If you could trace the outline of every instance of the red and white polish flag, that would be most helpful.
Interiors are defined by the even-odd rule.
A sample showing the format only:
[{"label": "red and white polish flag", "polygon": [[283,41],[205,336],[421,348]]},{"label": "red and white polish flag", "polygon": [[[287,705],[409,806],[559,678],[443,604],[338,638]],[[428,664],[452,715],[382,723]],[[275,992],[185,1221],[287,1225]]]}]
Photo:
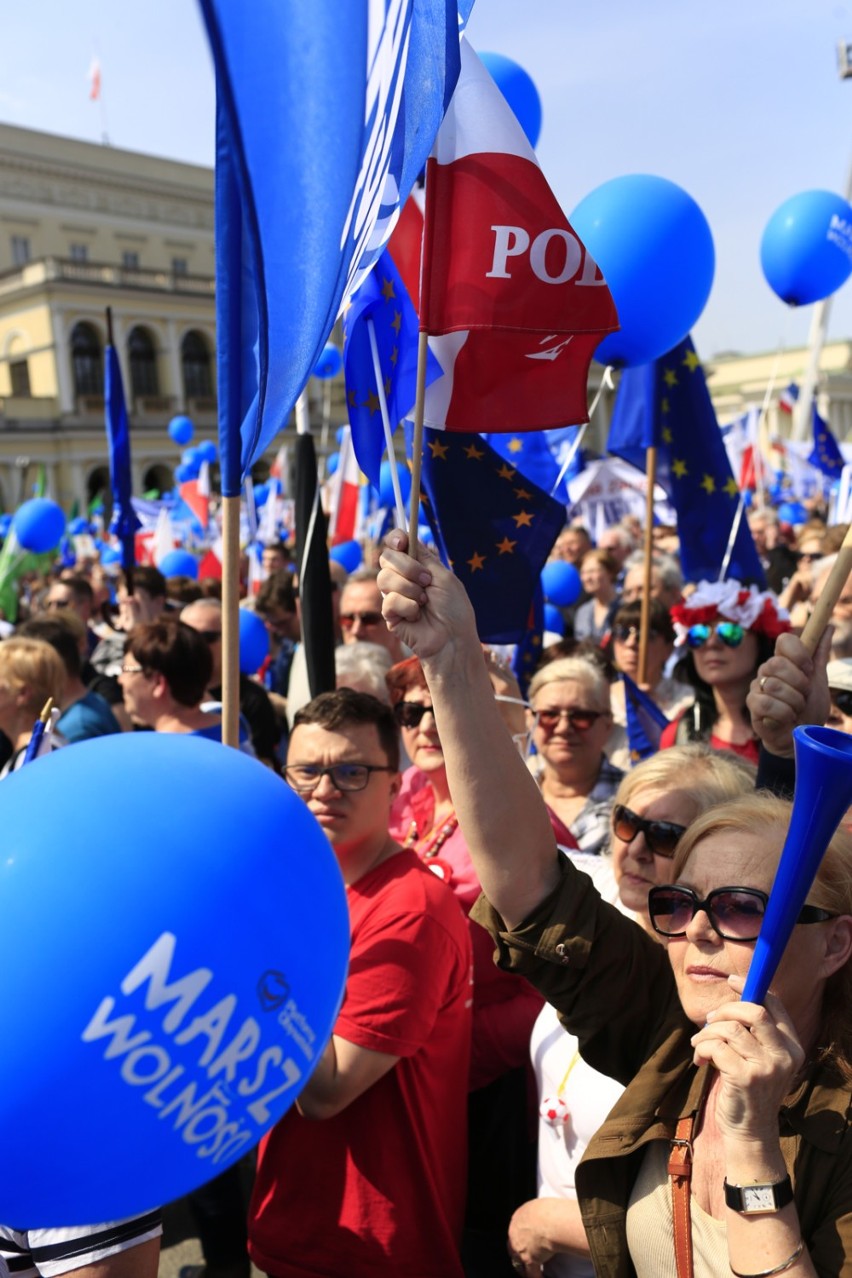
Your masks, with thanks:
[{"label": "red and white polish flag", "polygon": [[424,253],[419,320],[445,373],[427,389],[425,424],[463,432],[546,429],[587,421],[587,371],[596,345],[619,325],[616,310],[606,282],[562,211],[517,120],[480,60],[463,38],[461,75],[427,167]]},{"label": "red and white polish flag", "polygon": [[350,426],[342,429],[339,453],[339,465],[327,486],[329,505],[329,538],[332,545],[337,545],[357,538],[360,532],[360,499],[361,473],[352,443]]}]

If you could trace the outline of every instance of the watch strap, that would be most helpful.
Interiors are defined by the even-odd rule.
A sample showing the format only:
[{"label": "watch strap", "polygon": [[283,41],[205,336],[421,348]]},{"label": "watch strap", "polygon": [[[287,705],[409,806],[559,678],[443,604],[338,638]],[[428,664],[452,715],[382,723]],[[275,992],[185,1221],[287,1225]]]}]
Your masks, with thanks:
[{"label": "watch strap", "polygon": [[[731,1185],[725,1179],[724,1188],[726,1205],[735,1211],[747,1214],[757,1214],[761,1212],[779,1211],[791,1203],[794,1198],[792,1184],[788,1174],[781,1180],[774,1183],[757,1183],[745,1185]],[[775,1204],[771,1207],[755,1207],[747,1205],[746,1192],[755,1190],[771,1191]]]}]

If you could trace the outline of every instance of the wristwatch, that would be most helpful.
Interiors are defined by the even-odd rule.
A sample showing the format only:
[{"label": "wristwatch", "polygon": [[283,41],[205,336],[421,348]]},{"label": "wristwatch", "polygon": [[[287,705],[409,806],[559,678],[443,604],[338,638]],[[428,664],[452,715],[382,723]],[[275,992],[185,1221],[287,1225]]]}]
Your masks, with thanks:
[{"label": "wristwatch", "polygon": [[725,1180],[724,1185],[726,1206],[742,1214],[755,1214],[779,1211],[793,1201],[793,1191],[789,1174],[777,1183],[761,1183],[739,1186],[730,1184]]}]

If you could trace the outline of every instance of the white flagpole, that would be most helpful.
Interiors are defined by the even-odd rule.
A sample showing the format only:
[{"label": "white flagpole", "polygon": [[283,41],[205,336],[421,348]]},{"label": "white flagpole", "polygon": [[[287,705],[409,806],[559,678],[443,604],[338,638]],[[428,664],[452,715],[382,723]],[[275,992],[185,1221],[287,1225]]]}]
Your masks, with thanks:
[{"label": "white flagpole", "polygon": [[583,438],[601,399],[604,389],[614,390],[612,378],[612,366],[607,365],[604,370],[599,387],[589,408],[588,419],[580,428],[569,450],[552,487],[550,496],[554,496],[565,475],[569,469],[582,443]]},{"label": "white flagpole", "polygon": [[394,494],[397,524],[400,529],[407,532],[407,523],[405,515],[405,509],[400,486],[397,461],[393,445],[392,430],[388,410],[373,319],[368,315],[366,323],[379,401],[384,435]]}]

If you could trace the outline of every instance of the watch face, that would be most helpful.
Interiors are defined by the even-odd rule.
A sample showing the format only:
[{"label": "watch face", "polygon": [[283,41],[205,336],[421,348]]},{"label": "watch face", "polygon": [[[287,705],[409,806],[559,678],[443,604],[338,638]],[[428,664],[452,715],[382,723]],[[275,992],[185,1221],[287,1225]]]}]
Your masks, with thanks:
[{"label": "watch face", "polygon": [[773,1211],[775,1207],[775,1196],[773,1186],[742,1187],[742,1196],[745,1211]]}]

